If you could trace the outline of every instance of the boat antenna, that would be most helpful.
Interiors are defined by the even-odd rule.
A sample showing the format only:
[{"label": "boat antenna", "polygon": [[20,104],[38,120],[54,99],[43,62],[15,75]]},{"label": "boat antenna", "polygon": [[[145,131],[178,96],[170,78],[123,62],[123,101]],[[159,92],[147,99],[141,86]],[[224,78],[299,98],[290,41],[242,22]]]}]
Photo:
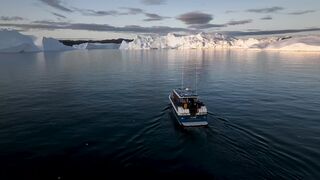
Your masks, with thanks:
[{"label": "boat antenna", "polygon": [[197,60],[195,63],[195,91],[197,95]]},{"label": "boat antenna", "polygon": [[185,88],[184,87],[184,71],[183,73],[184,69],[184,61],[183,59],[182,72],[182,76],[181,89]]}]

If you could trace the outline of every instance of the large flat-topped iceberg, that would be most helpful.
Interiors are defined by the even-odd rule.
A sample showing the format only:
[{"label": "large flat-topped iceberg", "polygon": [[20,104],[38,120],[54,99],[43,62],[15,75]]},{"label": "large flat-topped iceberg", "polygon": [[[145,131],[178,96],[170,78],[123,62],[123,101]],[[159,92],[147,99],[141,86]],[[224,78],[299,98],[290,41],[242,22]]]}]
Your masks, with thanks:
[{"label": "large flat-topped iceberg", "polygon": [[196,49],[201,48],[228,47],[230,46],[229,42],[232,40],[231,37],[226,37],[221,34],[210,35],[208,34],[200,33],[196,35],[189,35],[183,36],[177,35],[170,33],[166,36],[157,36],[159,35],[151,36],[141,36],[139,35],[135,37],[133,41],[128,43],[124,42],[121,44],[120,49]]},{"label": "large flat-topped iceberg", "polygon": [[17,31],[7,30],[0,30],[0,52],[10,53],[21,52],[36,52],[41,50],[36,46],[34,42],[36,40],[33,37],[25,35],[22,34]]},{"label": "large flat-topped iceberg", "polygon": [[40,41],[38,42],[36,38],[31,36],[25,35],[15,30],[12,30],[0,29],[0,53],[20,53],[24,52],[57,51],[62,51],[80,49],[119,49],[120,44],[110,43],[105,43],[107,44],[99,43],[86,43],[78,45],[74,45],[73,47],[65,45],[58,40],[54,38],[47,37],[43,37],[41,43]]},{"label": "large flat-topped iceberg", "polygon": [[320,36],[305,36],[291,37],[287,36],[281,37],[256,38],[240,39],[233,37],[229,36],[225,36],[219,33],[213,34],[209,34],[201,33],[194,35],[189,35],[183,36],[170,33],[165,36],[136,36],[134,40],[128,43],[124,41],[120,44],[120,49],[212,49],[216,48],[223,49],[248,49],[271,50],[276,50],[299,51],[320,51]]}]

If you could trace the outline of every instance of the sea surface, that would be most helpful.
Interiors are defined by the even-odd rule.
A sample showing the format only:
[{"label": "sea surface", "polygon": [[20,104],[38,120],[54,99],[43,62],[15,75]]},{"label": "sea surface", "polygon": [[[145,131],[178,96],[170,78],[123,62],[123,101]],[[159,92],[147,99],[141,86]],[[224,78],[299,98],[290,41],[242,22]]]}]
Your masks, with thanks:
[{"label": "sea surface", "polygon": [[[9,54],[0,54],[0,180],[13,179],[107,179],[112,177],[149,178],[169,177],[207,179],[320,179],[320,53],[229,50],[135,50],[131,51],[109,50],[85,50],[79,51]],[[168,96],[173,88],[182,87],[194,88],[209,110],[208,127],[186,128],[179,127],[169,103]]]}]

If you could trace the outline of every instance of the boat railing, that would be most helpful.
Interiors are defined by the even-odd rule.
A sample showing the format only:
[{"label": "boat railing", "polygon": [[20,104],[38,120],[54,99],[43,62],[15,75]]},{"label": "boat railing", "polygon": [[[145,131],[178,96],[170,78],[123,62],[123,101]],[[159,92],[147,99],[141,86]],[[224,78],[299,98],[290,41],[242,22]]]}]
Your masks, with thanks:
[{"label": "boat railing", "polygon": [[177,110],[179,115],[190,115],[189,109],[184,109],[183,107],[179,106],[178,106]]},{"label": "boat railing", "polygon": [[200,106],[202,107],[198,108],[198,112],[197,115],[203,115],[207,114],[207,110],[206,106]]}]

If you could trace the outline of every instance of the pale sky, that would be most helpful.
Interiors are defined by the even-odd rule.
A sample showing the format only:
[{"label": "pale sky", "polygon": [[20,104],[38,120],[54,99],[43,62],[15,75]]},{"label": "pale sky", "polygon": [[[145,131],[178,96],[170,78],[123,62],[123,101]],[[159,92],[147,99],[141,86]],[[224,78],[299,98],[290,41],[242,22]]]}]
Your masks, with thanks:
[{"label": "pale sky", "polygon": [[312,33],[319,32],[320,24],[320,0],[314,0],[214,0],[109,0],[14,0],[0,0],[0,28],[10,28],[20,30],[26,34],[38,36],[49,36],[57,38],[82,38],[89,39],[132,38],[137,34],[150,33],[166,34],[170,32],[184,33],[207,32],[225,32],[236,35],[275,34],[289,32],[300,33],[298,32]]}]

